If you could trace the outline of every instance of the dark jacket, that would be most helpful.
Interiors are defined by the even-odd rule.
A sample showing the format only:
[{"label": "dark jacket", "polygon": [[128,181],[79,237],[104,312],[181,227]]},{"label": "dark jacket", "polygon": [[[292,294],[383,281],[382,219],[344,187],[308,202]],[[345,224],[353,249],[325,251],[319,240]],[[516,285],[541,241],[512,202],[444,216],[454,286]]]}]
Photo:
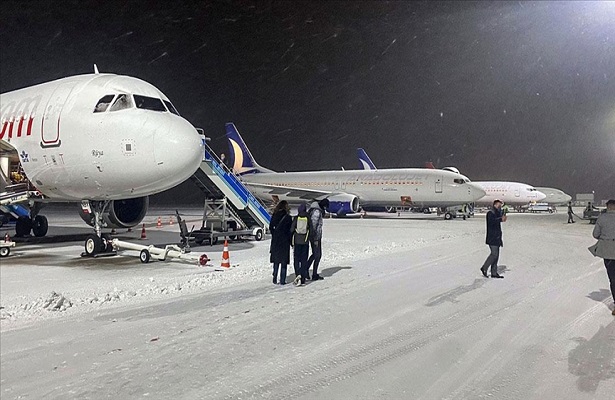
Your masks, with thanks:
[{"label": "dark jacket", "polygon": [[502,234],[501,226],[502,216],[502,211],[494,207],[486,214],[486,244],[490,245],[495,246],[503,247]]},{"label": "dark jacket", "polygon": [[281,210],[274,213],[270,222],[269,229],[272,235],[270,249],[270,262],[275,263],[284,263],[289,264],[290,260],[291,230],[292,218],[285,210]]}]

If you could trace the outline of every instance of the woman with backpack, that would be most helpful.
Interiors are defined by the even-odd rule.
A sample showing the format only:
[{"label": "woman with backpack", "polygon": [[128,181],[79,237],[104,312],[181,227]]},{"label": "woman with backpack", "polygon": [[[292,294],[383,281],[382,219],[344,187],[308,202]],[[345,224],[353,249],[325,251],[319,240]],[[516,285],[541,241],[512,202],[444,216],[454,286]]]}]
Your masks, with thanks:
[{"label": "woman with backpack", "polygon": [[308,270],[309,266],[308,261],[309,245],[310,225],[309,216],[307,212],[307,208],[305,203],[302,203],[298,209],[298,215],[293,220],[291,228],[292,236],[292,245],[294,249],[294,266],[296,277],[293,283],[298,286],[305,284],[308,274]]},{"label": "woman with backpack", "polygon": [[291,226],[293,222],[289,212],[289,207],[287,201],[280,201],[276,207],[272,216],[269,227],[272,236],[270,248],[270,262],[273,263],[273,283],[277,285],[278,279],[278,269],[280,272],[280,276],[279,281],[281,285],[286,284],[287,267],[290,261],[291,231]]}]

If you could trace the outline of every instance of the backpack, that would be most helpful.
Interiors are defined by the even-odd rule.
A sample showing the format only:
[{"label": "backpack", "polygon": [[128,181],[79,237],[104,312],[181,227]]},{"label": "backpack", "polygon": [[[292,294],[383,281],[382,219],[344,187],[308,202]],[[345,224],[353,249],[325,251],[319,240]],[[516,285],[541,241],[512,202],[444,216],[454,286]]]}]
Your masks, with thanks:
[{"label": "backpack", "polygon": [[308,232],[308,218],[299,216],[297,218],[295,232],[301,235],[306,235]]}]

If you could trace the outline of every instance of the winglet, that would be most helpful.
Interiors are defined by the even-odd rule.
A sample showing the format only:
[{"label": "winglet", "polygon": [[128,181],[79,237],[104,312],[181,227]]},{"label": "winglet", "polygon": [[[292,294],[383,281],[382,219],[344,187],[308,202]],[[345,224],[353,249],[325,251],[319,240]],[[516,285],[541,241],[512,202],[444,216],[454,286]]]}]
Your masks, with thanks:
[{"label": "winglet", "polygon": [[357,149],[357,153],[360,163],[360,168],[364,170],[377,170],[376,166],[375,165],[369,157],[366,152],[363,148],[359,148]]},{"label": "winglet", "polygon": [[98,68],[96,64],[94,64],[94,72],[95,74],[99,74],[99,72]]}]

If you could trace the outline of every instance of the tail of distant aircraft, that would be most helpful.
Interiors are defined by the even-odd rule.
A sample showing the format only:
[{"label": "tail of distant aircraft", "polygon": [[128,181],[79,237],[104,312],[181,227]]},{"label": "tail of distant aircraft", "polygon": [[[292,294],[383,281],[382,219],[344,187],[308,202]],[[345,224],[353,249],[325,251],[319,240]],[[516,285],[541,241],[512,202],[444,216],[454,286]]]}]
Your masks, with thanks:
[{"label": "tail of distant aircraft", "polygon": [[230,155],[233,160],[233,171],[240,175],[244,174],[264,172],[274,172],[274,171],[261,167],[255,160],[242,138],[235,126],[234,123],[226,123],[225,125],[227,138],[229,142]]},{"label": "tail of distant aircraft", "polygon": [[433,162],[430,161],[425,163],[425,168],[428,169],[436,169],[433,163]]},{"label": "tail of distant aircraft", "polygon": [[377,168],[376,167],[363,148],[359,148],[357,149],[357,153],[360,163],[360,168],[366,170],[377,170]]}]

